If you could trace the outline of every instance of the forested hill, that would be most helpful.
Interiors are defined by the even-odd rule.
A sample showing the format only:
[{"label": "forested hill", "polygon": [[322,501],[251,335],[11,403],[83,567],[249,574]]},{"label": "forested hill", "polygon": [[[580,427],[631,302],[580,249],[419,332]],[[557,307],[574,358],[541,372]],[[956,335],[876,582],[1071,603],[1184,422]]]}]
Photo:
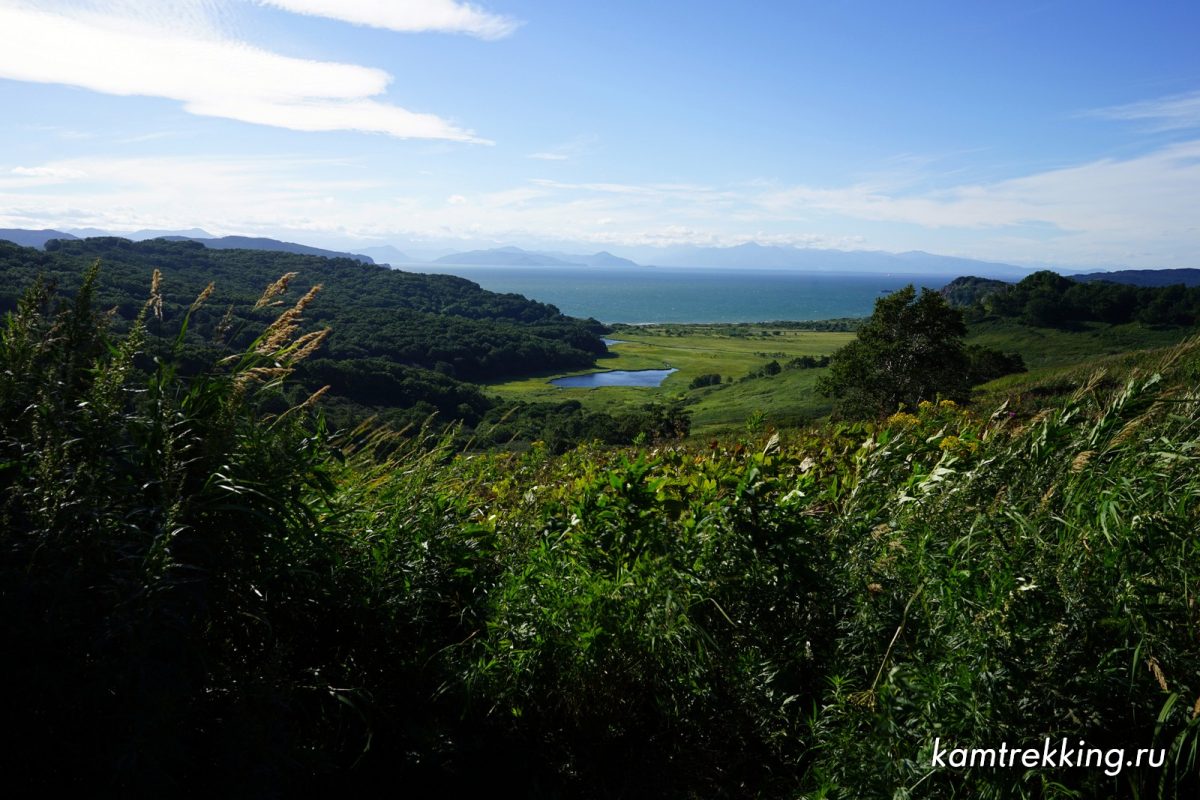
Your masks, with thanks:
[{"label": "forested hill", "polygon": [[469,281],[452,276],[407,273],[345,259],[331,259],[280,252],[209,249],[198,243],[151,240],[137,243],[115,238],[52,242],[46,252],[0,243],[0,268],[4,277],[0,298],[3,309],[13,308],[19,291],[39,273],[54,278],[68,292],[88,264],[97,259],[102,261],[101,301],[117,307],[122,317],[131,318],[146,297],[153,269],[161,270],[166,311],[186,308],[211,280],[216,292],[192,325],[200,339],[213,332],[230,303],[238,319],[268,319],[268,309],[257,314],[248,310],[267,286],[289,272],[298,273],[292,284],[291,301],[315,284],[323,285],[319,300],[305,312],[313,327],[333,327],[326,353],[335,357],[383,357],[402,364],[426,367],[472,381],[549,369],[586,366],[606,350],[597,335],[603,329],[598,322],[569,319],[552,306],[516,295],[492,293]]},{"label": "forested hill", "polygon": [[188,360],[195,365],[210,363],[220,351],[241,351],[282,311],[279,307],[253,308],[264,289],[286,274],[297,273],[273,305],[290,305],[316,284],[323,288],[304,313],[305,330],[332,329],[327,341],[298,371],[299,389],[311,391],[330,383],[330,401],[357,409],[356,415],[387,410],[393,422],[417,421],[436,411],[442,420],[476,421],[493,406],[470,382],[589,367],[606,349],[597,335],[605,330],[599,322],[565,317],[555,307],[516,295],[487,292],[476,284],[454,276],[413,274],[353,261],[280,252],[208,249],[198,242],[151,240],[136,243],[116,237],[49,242],[46,252],[0,242],[0,312],[14,309],[22,291],[40,275],[57,284],[62,294],[71,295],[88,265],[99,259],[102,265],[96,305],[117,310],[117,328],[135,316],[148,298],[153,270],[162,271],[163,322],[151,321],[152,332],[172,336],[188,307],[211,281],[215,285],[212,297],[192,316],[187,333]]}]

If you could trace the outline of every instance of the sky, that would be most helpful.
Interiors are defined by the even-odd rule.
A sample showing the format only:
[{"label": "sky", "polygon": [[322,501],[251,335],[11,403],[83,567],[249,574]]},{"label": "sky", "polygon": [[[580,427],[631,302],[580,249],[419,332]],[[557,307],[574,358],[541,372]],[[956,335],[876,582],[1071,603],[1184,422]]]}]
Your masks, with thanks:
[{"label": "sky", "polygon": [[732,246],[749,242],[822,248],[931,252],[1017,263],[1088,267],[1200,267],[1200,2],[1029,2],[612,0],[597,3],[525,0],[0,0],[0,228],[203,229],[217,235],[267,236],[337,248],[513,245],[643,255],[665,245]]}]

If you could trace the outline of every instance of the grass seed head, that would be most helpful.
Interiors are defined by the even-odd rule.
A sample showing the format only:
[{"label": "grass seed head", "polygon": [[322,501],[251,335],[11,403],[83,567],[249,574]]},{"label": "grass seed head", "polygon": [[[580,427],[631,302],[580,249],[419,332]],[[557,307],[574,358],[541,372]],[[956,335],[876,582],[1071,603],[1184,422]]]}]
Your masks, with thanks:
[{"label": "grass seed head", "polygon": [[150,296],[147,302],[147,307],[151,309],[157,319],[162,320],[163,312],[163,301],[161,290],[162,275],[160,270],[156,268],[153,270],[151,283]]},{"label": "grass seed head", "polygon": [[311,332],[300,337],[295,343],[296,347],[295,351],[288,360],[293,365],[305,359],[318,349],[331,332],[331,328],[328,327],[321,330]]},{"label": "grass seed head", "polygon": [[1072,461],[1070,469],[1072,473],[1078,473],[1084,470],[1089,461],[1096,455],[1096,451],[1092,450],[1088,450],[1079,453]]},{"label": "grass seed head", "polygon": [[267,305],[276,297],[285,292],[291,280],[297,276],[297,272],[287,272],[276,281],[266,288],[254,306],[254,309],[257,310]]},{"label": "grass seed head", "polygon": [[303,311],[312,301],[322,288],[322,284],[317,284],[298,300],[294,306],[281,314],[264,332],[261,343],[257,349],[260,354],[267,354],[276,352],[287,345],[296,331],[299,327]]},{"label": "grass seed head", "polygon": [[215,282],[209,282],[209,283],[193,302],[189,309],[189,313],[193,312],[199,308],[212,294],[215,288]]},{"label": "grass seed head", "polygon": [[1157,659],[1152,655],[1146,662],[1149,670],[1156,680],[1163,692],[1169,691],[1165,675]]}]

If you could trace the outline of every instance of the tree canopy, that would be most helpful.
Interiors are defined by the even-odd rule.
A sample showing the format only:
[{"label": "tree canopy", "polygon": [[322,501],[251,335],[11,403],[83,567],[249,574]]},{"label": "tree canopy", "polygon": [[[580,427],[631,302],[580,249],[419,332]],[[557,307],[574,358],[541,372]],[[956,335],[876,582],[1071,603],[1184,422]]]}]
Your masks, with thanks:
[{"label": "tree canopy", "polygon": [[[865,418],[896,410],[900,404],[914,405],[920,401],[941,398],[962,402],[968,399],[973,382],[994,377],[993,371],[1009,372],[1024,369],[1019,360],[979,348],[968,349],[963,342],[966,329],[961,312],[949,306],[938,292],[924,289],[918,295],[912,285],[877,300],[873,314],[859,329],[857,339],[837,352],[831,359],[829,374],[822,378],[817,387],[826,395],[835,398],[835,412],[844,417]],[[987,363],[983,375],[976,366]]]}]

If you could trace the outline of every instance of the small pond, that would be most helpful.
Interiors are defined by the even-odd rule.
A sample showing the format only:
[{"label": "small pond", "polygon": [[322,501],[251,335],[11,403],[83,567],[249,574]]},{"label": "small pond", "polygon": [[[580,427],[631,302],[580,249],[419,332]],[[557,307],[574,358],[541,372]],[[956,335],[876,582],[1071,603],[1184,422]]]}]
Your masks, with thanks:
[{"label": "small pond", "polygon": [[621,340],[601,337],[601,341],[608,347],[612,348],[611,347],[618,344],[626,343],[626,340]]},{"label": "small pond", "polygon": [[665,378],[677,370],[673,369],[627,370],[615,370],[558,378],[550,381],[554,386],[569,388],[592,388],[610,386],[659,387]]}]

